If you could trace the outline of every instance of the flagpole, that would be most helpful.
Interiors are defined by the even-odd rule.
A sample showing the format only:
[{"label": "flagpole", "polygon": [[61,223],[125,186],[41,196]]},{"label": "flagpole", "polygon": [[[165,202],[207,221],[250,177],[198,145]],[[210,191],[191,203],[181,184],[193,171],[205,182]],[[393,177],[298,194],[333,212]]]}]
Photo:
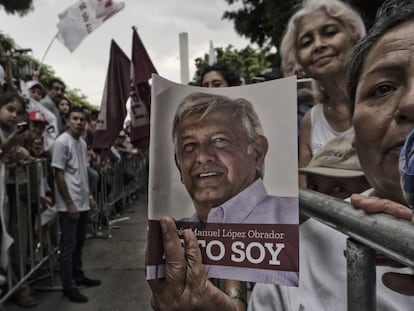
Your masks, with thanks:
[{"label": "flagpole", "polygon": [[40,73],[40,71],[42,67],[44,64],[44,62],[45,58],[49,51],[53,43],[57,37],[58,35],[58,33],[56,33],[53,37],[46,50],[43,55],[39,65],[38,72],[39,75]]}]

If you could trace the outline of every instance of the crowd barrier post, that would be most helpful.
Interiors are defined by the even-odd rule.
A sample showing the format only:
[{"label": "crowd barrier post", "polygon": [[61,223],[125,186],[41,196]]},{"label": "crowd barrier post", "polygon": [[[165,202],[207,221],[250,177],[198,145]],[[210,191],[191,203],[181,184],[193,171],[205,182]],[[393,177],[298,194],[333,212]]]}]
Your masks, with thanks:
[{"label": "crowd barrier post", "polygon": [[375,286],[376,282],[374,251],[378,251],[388,257],[410,267],[414,267],[414,229],[412,223],[382,213],[367,215],[362,211],[356,209],[346,202],[311,190],[299,189],[299,201],[301,210],[309,216],[349,236],[347,254],[348,276],[348,311],[362,310],[367,311],[376,310]]},{"label": "crowd barrier post", "polygon": [[[53,268],[50,260],[53,253],[52,247],[50,241],[46,241],[46,236],[50,236],[50,232],[44,236],[40,218],[41,206],[39,191],[39,182],[40,178],[39,174],[47,174],[47,163],[45,159],[40,159],[16,164],[8,164],[6,167],[6,173],[5,182],[8,198],[5,208],[8,212],[6,217],[7,229],[15,241],[4,255],[8,257],[9,263],[5,272],[7,280],[7,292],[0,294],[0,306],[24,285],[34,282],[40,278],[51,277],[53,282]],[[49,261],[45,275],[38,275],[41,269]]]}]

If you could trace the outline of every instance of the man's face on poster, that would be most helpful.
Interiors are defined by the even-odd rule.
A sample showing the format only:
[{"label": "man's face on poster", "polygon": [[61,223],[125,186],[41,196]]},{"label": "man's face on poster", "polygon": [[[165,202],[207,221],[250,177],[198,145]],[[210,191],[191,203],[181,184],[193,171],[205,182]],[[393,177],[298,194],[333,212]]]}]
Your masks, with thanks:
[{"label": "man's face on poster", "polygon": [[249,145],[246,131],[237,117],[226,111],[211,112],[200,121],[200,114],[192,114],[179,123],[176,129],[176,162],[181,175],[181,179],[192,199],[197,211],[201,209],[208,210],[223,203],[250,185],[256,178],[256,172],[261,170],[267,149],[267,140],[262,136],[255,142]]}]

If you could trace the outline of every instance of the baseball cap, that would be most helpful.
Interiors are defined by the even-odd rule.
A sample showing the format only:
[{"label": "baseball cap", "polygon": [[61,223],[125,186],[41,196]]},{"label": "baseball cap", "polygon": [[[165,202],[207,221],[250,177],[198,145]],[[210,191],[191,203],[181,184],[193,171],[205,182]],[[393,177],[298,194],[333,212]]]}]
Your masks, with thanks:
[{"label": "baseball cap", "polygon": [[38,81],[36,80],[31,80],[32,81],[28,81],[26,84],[27,89],[30,89],[34,87],[34,86],[38,86],[42,89],[44,89],[43,85]]},{"label": "baseball cap", "polygon": [[29,114],[29,120],[35,122],[43,122],[48,123],[44,115],[39,111],[31,111]]},{"label": "baseball cap", "polygon": [[353,135],[345,135],[336,138],[330,141],[321,148],[313,157],[307,167],[303,168],[299,168],[299,172],[306,175],[313,174],[331,177],[348,178],[364,176],[364,172],[362,171],[356,151],[356,150],[352,145]]}]

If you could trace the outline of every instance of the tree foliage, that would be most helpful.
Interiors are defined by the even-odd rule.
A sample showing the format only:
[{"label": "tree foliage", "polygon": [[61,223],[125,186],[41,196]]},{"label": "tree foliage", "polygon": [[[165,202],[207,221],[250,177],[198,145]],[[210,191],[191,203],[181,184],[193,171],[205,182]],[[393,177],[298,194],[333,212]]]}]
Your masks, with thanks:
[{"label": "tree foliage", "polygon": [[[279,47],[288,21],[290,17],[297,9],[302,0],[285,0],[281,1],[275,0],[243,0],[240,8],[233,10],[224,11],[223,18],[233,21],[235,30],[238,34],[247,38],[252,42],[263,48],[268,49],[273,46]],[[376,10],[386,0],[368,0],[364,1],[356,0],[342,0],[348,3],[361,13],[367,27],[371,26],[375,18]],[[241,0],[224,0],[230,5],[234,4]]]},{"label": "tree foliage", "polygon": [[96,107],[91,105],[88,100],[86,96],[87,95],[82,94],[80,90],[81,89],[74,88],[76,89],[69,89],[65,92],[66,94],[65,95],[70,101],[73,105],[87,107],[92,111],[93,110],[97,110],[97,108]]},{"label": "tree foliage", "polygon": [[[224,11],[223,18],[233,21],[235,29],[238,34],[247,38],[252,42],[263,48],[268,49],[272,47],[279,47],[288,19],[295,11],[295,4],[302,2],[299,0],[286,0],[282,1],[268,0],[243,0],[243,6],[233,11]],[[238,0],[224,0],[230,5],[240,1]]]},{"label": "tree foliage", "polygon": [[33,0],[0,0],[0,7],[3,7],[6,13],[9,14],[18,14],[19,16],[23,16],[28,14],[29,12],[33,10]]},{"label": "tree foliage", "polygon": [[[237,50],[232,45],[228,45],[225,49],[219,47],[215,49],[218,61],[225,63],[239,72],[241,77],[245,79],[247,83],[255,76],[259,75],[263,70],[271,66],[272,63],[268,54],[264,49],[255,49],[250,46],[248,46],[243,49]],[[208,53],[203,56],[195,59],[196,72],[195,73],[191,84],[196,84],[200,79],[201,72],[208,66]]]},{"label": "tree foliage", "polygon": [[[46,86],[51,79],[55,77],[60,78],[64,83],[64,80],[57,76],[54,70],[51,66],[44,64],[40,64],[40,61],[34,58],[28,53],[23,53],[19,52],[20,48],[14,41],[13,39],[6,35],[0,32],[0,44],[5,52],[8,53],[11,60],[13,70],[13,75],[15,79],[21,79],[25,81],[31,80],[33,78],[30,75],[22,76],[18,69],[26,65],[26,64],[30,64],[33,70],[39,71],[40,82]],[[92,105],[91,105],[86,96],[87,95],[82,94],[79,89],[72,89],[68,87],[66,89],[66,95],[73,104],[79,106],[86,106],[91,109],[97,109]],[[1,64],[1,58],[0,61]]]}]

